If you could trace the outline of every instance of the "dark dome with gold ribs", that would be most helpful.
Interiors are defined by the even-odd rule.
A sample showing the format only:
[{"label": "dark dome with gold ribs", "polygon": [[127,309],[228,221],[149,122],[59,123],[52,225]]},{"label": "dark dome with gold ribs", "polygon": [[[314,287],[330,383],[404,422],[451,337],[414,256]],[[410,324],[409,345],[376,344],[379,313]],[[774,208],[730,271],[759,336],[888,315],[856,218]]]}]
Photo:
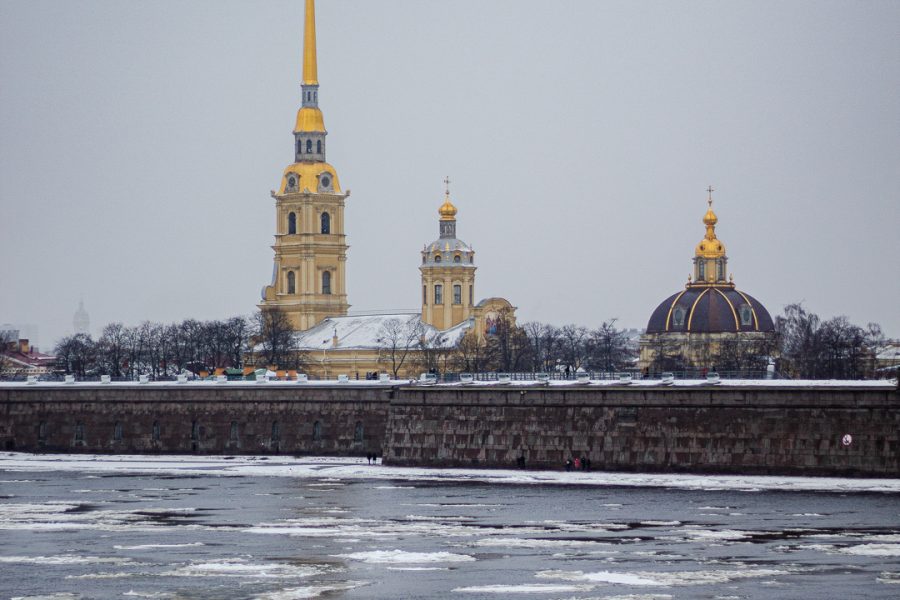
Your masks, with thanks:
[{"label": "dark dome with gold ribs", "polygon": [[773,321],[767,309],[753,297],[732,287],[702,286],[695,285],[673,295],[662,302],[652,313],[646,329],[646,333],[724,333],[747,332],[773,332],[775,329]]}]

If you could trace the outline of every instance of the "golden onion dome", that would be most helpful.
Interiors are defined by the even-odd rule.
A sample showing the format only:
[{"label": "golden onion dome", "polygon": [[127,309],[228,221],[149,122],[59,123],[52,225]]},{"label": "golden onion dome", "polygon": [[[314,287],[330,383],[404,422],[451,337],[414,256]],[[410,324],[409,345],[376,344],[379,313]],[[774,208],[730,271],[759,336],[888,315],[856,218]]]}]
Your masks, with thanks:
[{"label": "golden onion dome", "polygon": [[441,220],[454,220],[457,213],[457,208],[453,205],[448,196],[447,196],[444,202],[439,209],[439,213]]},{"label": "golden onion dome", "polygon": [[319,132],[326,133],[322,111],[318,108],[306,106],[299,109],[297,116],[294,133],[307,132]]},{"label": "golden onion dome", "polygon": [[706,227],[706,235],[695,248],[695,255],[699,257],[710,258],[717,258],[725,255],[725,246],[716,236],[715,229],[718,219],[712,208],[711,187],[710,189],[710,197],[708,201],[708,209],[703,218],[703,222]]}]

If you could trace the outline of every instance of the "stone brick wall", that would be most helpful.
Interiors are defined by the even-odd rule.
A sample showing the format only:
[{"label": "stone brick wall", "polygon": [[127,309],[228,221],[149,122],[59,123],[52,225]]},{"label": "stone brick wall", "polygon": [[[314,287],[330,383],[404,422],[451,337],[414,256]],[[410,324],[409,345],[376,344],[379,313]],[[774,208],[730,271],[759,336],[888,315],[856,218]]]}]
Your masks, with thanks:
[{"label": "stone brick wall", "polygon": [[[395,465],[513,467],[522,456],[527,467],[560,469],[567,458],[587,456],[595,469],[613,470],[883,476],[900,477],[900,398],[896,389],[852,387],[678,387],[662,388],[624,387],[433,387],[374,385],[227,385],[0,386],[0,449],[55,452],[363,455],[382,452],[386,463]],[[853,444],[844,447],[841,437],[852,434]]]},{"label": "stone brick wall", "polygon": [[[538,389],[468,388],[403,388],[392,403],[385,444],[385,462],[401,465],[425,465],[513,467],[521,456],[529,467],[561,468],[568,458],[587,457],[594,469],[612,470],[900,476],[900,403],[896,390],[820,388],[676,388]],[[854,440],[849,447],[842,445],[841,438],[849,432]]]},{"label": "stone brick wall", "polygon": [[387,418],[388,398],[384,388],[373,387],[348,389],[242,386],[229,383],[225,386],[74,386],[70,388],[32,388],[0,389],[0,448],[24,451],[71,452],[255,454],[279,453],[339,455],[364,455],[370,452],[380,452]]}]

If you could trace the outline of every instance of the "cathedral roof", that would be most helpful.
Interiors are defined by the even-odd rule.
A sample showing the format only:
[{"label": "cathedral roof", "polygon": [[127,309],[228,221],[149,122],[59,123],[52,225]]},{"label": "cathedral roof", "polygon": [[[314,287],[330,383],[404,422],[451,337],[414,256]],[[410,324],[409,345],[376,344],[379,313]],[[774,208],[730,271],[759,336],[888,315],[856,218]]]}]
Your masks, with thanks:
[{"label": "cathedral roof", "polygon": [[699,333],[770,332],[774,331],[774,323],[767,309],[755,298],[730,286],[716,286],[694,285],[667,298],[653,311],[646,329],[646,333],[662,333],[666,332]]},{"label": "cathedral roof", "polygon": [[[376,349],[384,347],[388,342],[382,340],[385,324],[391,321],[396,321],[407,327],[421,328],[422,333],[430,338],[435,337],[435,346],[448,348],[456,346],[461,338],[472,325],[471,321],[465,321],[451,328],[441,331],[422,321],[420,312],[373,314],[354,316],[329,317],[308,330],[296,333],[294,340],[294,349],[305,351],[325,351],[345,349]],[[337,346],[334,345],[334,336],[337,336]]]}]

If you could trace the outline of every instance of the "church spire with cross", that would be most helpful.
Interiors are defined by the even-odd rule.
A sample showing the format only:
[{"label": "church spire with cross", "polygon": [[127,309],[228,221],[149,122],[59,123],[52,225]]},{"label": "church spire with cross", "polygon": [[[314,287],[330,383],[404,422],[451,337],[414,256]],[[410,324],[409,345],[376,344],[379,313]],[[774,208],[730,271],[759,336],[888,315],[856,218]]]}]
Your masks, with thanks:
[{"label": "church spire with cross", "polygon": [[729,285],[727,279],[727,258],[724,244],[717,237],[715,229],[718,219],[712,208],[714,188],[710,185],[706,190],[708,194],[707,202],[708,208],[702,220],[706,228],[705,236],[695,248],[694,269],[694,285]]}]

